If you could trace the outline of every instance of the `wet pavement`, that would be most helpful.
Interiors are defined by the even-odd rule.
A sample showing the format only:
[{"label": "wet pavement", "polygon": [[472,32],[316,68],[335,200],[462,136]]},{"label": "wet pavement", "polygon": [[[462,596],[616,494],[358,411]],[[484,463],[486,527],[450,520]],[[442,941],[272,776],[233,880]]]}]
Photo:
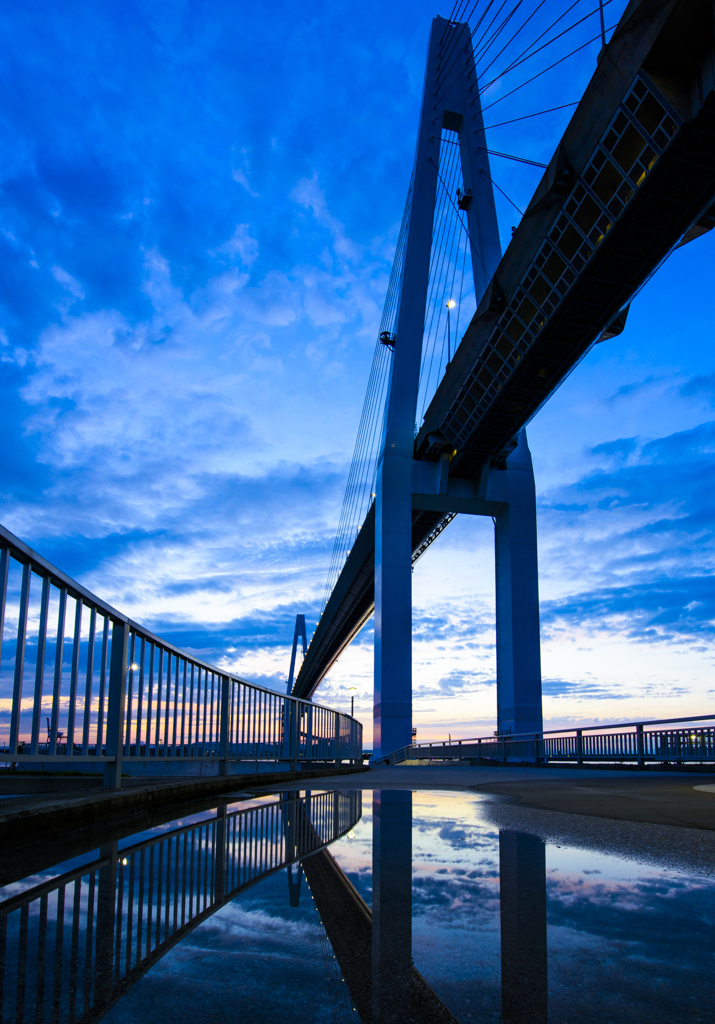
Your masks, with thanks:
[{"label": "wet pavement", "polygon": [[385,768],[361,775],[314,781],[315,789],[262,794],[241,792],[162,813],[156,809],[139,822],[77,832],[63,844],[0,853],[0,964],[3,968],[2,1021],[209,1022],[409,1022],[446,1021],[523,1024],[711,1022],[715,1003],[715,831],[527,805],[538,801],[594,799],[658,805],[657,793],[678,785],[715,805],[715,792],[693,790],[703,777],[652,778],[583,772],[535,777],[534,770],[440,768]]}]

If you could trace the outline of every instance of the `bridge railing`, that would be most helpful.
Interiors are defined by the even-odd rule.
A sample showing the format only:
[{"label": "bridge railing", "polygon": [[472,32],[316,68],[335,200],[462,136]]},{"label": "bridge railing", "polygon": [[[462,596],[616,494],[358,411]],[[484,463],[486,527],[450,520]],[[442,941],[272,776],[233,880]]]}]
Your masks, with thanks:
[{"label": "bridge railing", "polygon": [[230,812],[223,806],[214,817],[168,831],[120,849],[115,841],[100,848],[98,858],[0,901],[0,1019],[6,1021],[33,1020],[41,1024],[59,1020],[88,1024],[97,1020],[185,935],[248,887],[328,845],[355,826],[361,815],[361,792],[325,792],[302,798],[292,797]]},{"label": "bridge railing", "polygon": [[189,762],[210,762],[220,774],[228,774],[230,762],[285,762],[295,767],[302,761],[361,761],[363,726],[349,715],[262,687],[208,664],[144,629],[56,568],[0,526],[0,760],[30,767],[89,769],[92,761],[104,768],[106,785],[118,787],[122,770],[149,771],[159,762],[181,772]]},{"label": "bridge railing", "polygon": [[[395,764],[410,760],[446,761],[455,760],[475,760],[548,763],[553,762],[635,762],[641,765],[647,762],[715,761],[715,725],[695,725],[699,722],[715,722],[715,714],[695,717],[587,727],[514,735],[494,735],[476,738],[421,743],[401,748],[372,761],[372,765]],[[678,728],[681,723],[691,723]]]}]

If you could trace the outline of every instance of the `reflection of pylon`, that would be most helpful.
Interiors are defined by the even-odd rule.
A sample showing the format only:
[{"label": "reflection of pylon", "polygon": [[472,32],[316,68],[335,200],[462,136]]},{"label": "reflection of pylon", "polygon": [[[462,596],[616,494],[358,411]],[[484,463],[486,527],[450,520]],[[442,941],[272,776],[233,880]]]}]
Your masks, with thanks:
[{"label": "reflection of pylon", "polygon": [[307,637],[305,619],[305,615],[299,613],[296,618],[289,673],[287,684],[287,693],[290,694],[293,686],[298,639],[302,637],[302,653],[304,658],[307,652]]}]

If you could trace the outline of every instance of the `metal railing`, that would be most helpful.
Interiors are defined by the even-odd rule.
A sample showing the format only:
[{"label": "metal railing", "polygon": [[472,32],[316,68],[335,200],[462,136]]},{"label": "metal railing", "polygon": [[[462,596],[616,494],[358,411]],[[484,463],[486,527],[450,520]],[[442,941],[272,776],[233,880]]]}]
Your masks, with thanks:
[{"label": "metal railing", "polygon": [[296,796],[228,813],[224,805],[215,817],[175,829],[120,849],[115,841],[100,848],[97,859],[0,901],[0,1018],[4,1021],[61,1021],[89,1023],[99,1020],[160,958],[200,923],[263,878],[324,848],[354,827],[361,815],[361,792],[327,792],[302,798]]},{"label": "metal railing", "polygon": [[151,633],[76,583],[0,525],[0,762],[56,769],[90,768],[92,761],[104,766],[105,786],[119,788],[122,770],[148,770],[159,761],[179,772],[190,762],[210,762],[219,774],[228,774],[230,762],[286,762],[296,768],[301,761],[361,761],[362,725],[349,715],[262,687],[201,661]]},{"label": "metal railing", "polygon": [[506,735],[414,744],[401,748],[372,761],[371,765],[396,764],[409,760],[452,761],[456,760],[547,763],[552,762],[634,762],[641,766],[647,762],[698,762],[715,761],[715,726],[671,727],[683,723],[715,721],[715,714],[684,718],[595,726],[513,735]]}]

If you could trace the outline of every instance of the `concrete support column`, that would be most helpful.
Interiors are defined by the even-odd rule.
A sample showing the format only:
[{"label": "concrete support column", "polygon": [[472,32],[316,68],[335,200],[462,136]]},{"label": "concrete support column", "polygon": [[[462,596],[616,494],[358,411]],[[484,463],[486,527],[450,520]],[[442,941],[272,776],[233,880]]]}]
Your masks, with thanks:
[{"label": "concrete support column", "polygon": [[386,452],[377,482],[375,546],[375,621],[374,630],[375,686],[374,700],[373,749],[384,754],[411,743],[412,715],[412,673],[412,454],[398,455]]},{"label": "concrete support column", "polygon": [[495,529],[496,601],[497,623],[497,695],[499,732],[513,734],[543,731],[541,680],[536,501],[533,467],[525,431],[521,431],[517,446],[506,461],[506,469],[490,468],[487,495],[491,499],[508,503],[506,509],[496,518]]},{"label": "concrete support column", "polygon": [[375,791],[373,798],[373,847],[372,950],[373,956],[372,989],[373,1024],[402,1024],[411,1018],[412,966],[411,943],[412,900],[411,885],[412,853],[411,839],[412,821],[412,793],[408,791]]},{"label": "concrete support column", "polygon": [[449,24],[441,18],[432,21],[412,183],[412,194],[396,323],[393,355],[387,396],[382,454],[376,483],[375,564],[375,676],[373,750],[384,755],[411,742],[412,717],[411,624],[412,580],[412,506],[414,433],[430,261],[440,147],[441,112],[435,112],[434,93],[442,40]]}]

